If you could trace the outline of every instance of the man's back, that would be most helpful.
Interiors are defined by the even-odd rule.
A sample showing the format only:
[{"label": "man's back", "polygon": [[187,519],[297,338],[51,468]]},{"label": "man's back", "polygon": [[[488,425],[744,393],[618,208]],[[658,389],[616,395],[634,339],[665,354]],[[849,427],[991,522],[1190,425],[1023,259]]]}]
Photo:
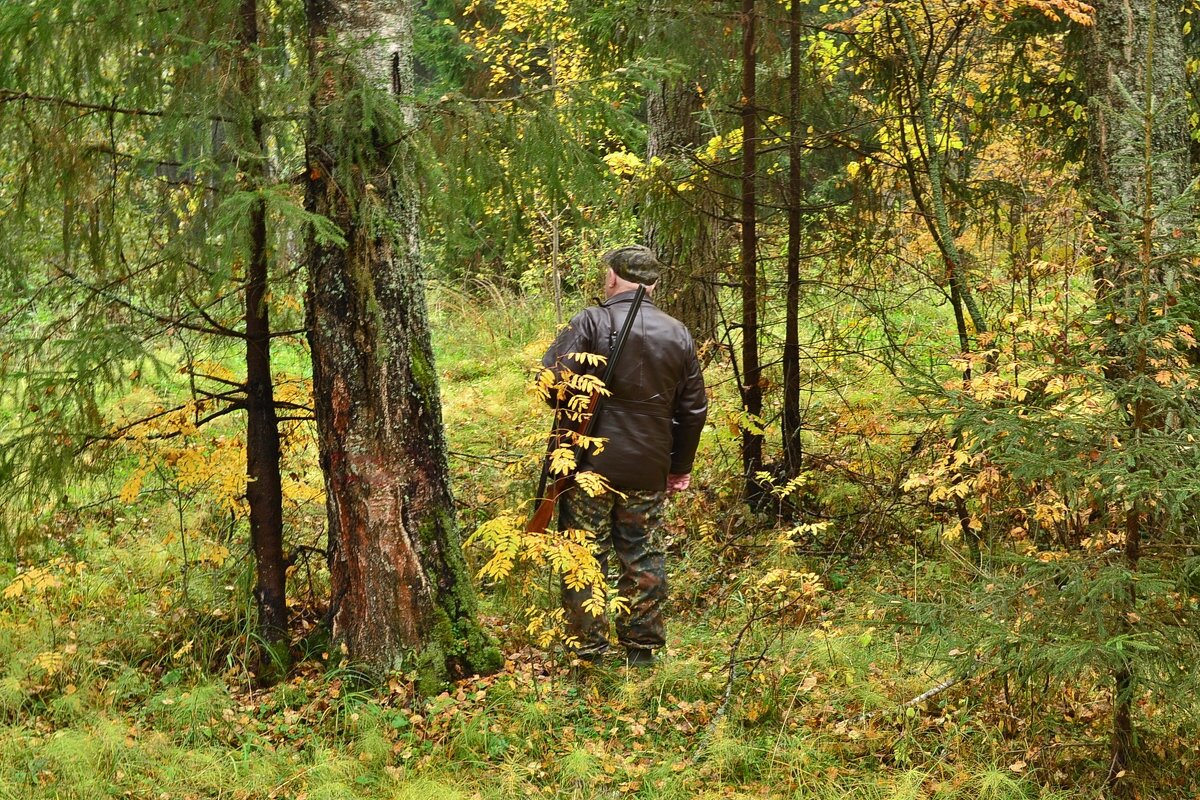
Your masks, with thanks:
[{"label": "man's back", "polygon": [[[608,388],[612,394],[602,401],[603,409],[592,435],[607,439],[602,452],[586,454],[582,468],[595,470],[616,487],[660,491],[666,486],[668,474],[689,474],[707,410],[704,386],[692,336],[682,324],[646,300],[642,303]],[[554,368],[557,362],[575,370],[602,374],[603,367],[587,367],[565,356],[572,352],[592,352],[608,357],[617,332],[621,329],[632,306],[634,292],[624,292],[577,314],[546,355],[544,365]]]}]

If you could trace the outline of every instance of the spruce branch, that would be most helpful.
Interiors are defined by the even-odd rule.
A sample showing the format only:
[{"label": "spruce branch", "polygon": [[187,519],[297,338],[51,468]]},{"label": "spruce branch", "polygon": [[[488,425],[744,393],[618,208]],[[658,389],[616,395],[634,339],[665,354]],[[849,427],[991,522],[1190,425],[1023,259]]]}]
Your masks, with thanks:
[{"label": "spruce branch", "polygon": [[[90,113],[120,114],[124,116],[158,118],[178,117],[230,124],[239,122],[236,118],[218,114],[203,114],[177,113],[170,110],[118,105],[116,97],[111,103],[100,103],[52,95],[42,95],[20,90],[0,88],[0,104],[15,102],[30,102],[80,110]],[[263,117],[263,122],[296,122],[303,121],[307,118],[304,114],[292,113]]]},{"label": "spruce branch", "polygon": [[208,335],[241,339],[245,339],[245,334],[222,325],[211,317],[206,311],[193,302],[194,309],[209,323],[210,327],[188,322],[185,318],[171,317],[140,306],[119,296],[106,288],[89,283],[62,265],[56,265],[56,270],[73,283],[95,295],[102,297],[146,318],[162,324]]},{"label": "spruce branch", "polygon": [[[171,114],[163,109],[151,109],[122,106],[118,105],[115,99],[110,103],[97,103],[50,95],[39,95],[28,92],[9,89],[0,89],[0,104],[12,102],[32,102],[99,113],[119,114],[127,116],[162,118]],[[233,122],[230,118],[217,115],[199,117],[220,122]]]}]

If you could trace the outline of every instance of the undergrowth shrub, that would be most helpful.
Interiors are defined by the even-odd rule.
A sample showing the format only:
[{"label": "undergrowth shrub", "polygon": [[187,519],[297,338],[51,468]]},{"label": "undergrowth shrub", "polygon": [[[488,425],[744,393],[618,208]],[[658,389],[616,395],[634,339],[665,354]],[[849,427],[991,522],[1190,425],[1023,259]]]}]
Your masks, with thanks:
[{"label": "undergrowth shrub", "polygon": [[[731,798],[1079,798],[1070,783],[1095,766],[1083,748],[1035,760],[1025,754],[1056,732],[1093,740],[1108,706],[1101,649],[1092,645],[1094,667],[1054,674],[1075,687],[1073,695],[1045,689],[1045,660],[1067,663],[1079,645],[1053,638],[1053,625],[1097,625],[1094,603],[1112,596],[1062,598],[1069,591],[1110,592],[1080,558],[1043,560],[1040,550],[1015,558],[1003,546],[1006,498],[994,494],[983,517],[982,561],[971,561],[964,542],[940,534],[956,524],[951,505],[927,509],[915,488],[880,510],[895,472],[867,479],[864,465],[814,440],[812,467],[768,515],[746,511],[726,470],[737,461],[736,437],[721,420],[727,402],[718,386],[694,491],[675,498],[668,515],[672,601],[668,614],[669,644],[655,670],[642,674],[604,663],[585,676],[571,676],[528,629],[525,608],[548,612],[558,606],[548,566],[515,564],[508,581],[488,588],[487,613],[506,638],[511,670],[486,685],[486,698],[416,700],[401,674],[387,690],[367,685],[316,647],[289,679],[265,691],[249,678],[252,565],[212,514],[196,513],[196,531],[181,539],[177,508],[145,490],[130,517],[96,515],[72,534],[72,552],[47,544],[46,583],[0,600],[0,794],[31,798],[100,796],[293,797],[554,797]],[[444,382],[459,499],[470,524],[492,519],[526,499],[548,420],[537,401],[522,394],[526,364],[539,356],[551,327],[545,307],[481,309],[467,296],[443,299],[442,322],[454,321]],[[1194,707],[1145,702],[1150,730],[1182,736],[1195,729]],[[1176,602],[1150,611],[1190,613],[1194,569],[1155,589]],[[911,708],[900,705],[953,676],[969,679]],[[312,602],[324,602],[321,557],[315,554]],[[307,598],[294,611],[302,621],[320,617]],[[0,572],[0,592],[30,567]],[[532,316],[489,329],[494,316]],[[289,580],[310,586],[299,562]],[[902,548],[894,535],[908,514]],[[471,555],[477,569],[487,562],[477,548]],[[862,515],[881,524],[870,536]],[[465,682],[463,697],[486,684]],[[1000,577],[1019,589],[1005,593]]]}]

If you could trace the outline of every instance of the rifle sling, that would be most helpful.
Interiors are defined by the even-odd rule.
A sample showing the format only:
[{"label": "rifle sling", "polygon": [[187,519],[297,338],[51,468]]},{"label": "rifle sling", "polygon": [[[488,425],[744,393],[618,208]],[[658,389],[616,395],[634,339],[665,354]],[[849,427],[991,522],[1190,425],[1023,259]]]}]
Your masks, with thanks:
[{"label": "rifle sling", "polygon": [[[606,389],[609,387],[615,375],[616,366],[627,341],[638,311],[646,294],[645,286],[639,285],[623,325],[610,351],[602,381]],[[587,435],[596,428],[602,406],[603,396],[596,394],[594,406],[588,418],[581,427],[580,434]],[[575,450],[575,462],[579,464],[582,454],[582,448],[577,446]],[[612,320],[611,306],[606,307]]]},{"label": "rifle sling", "polygon": [[[615,369],[631,330],[636,316],[646,295],[645,286],[639,285],[634,296],[630,310],[615,341],[612,345],[602,380],[606,389],[615,374]],[[555,503],[561,491],[555,493],[553,497],[548,497],[546,491],[551,453],[553,452],[556,438],[552,432],[549,443],[536,498],[537,505],[547,502]],[[579,434],[585,436],[594,429],[602,406],[602,396],[596,394],[591,412],[580,427]],[[583,454],[583,448],[577,445],[574,449],[575,463],[579,464]],[[557,429],[559,411],[556,406],[553,428]],[[615,322],[610,306],[606,306],[611,320]]]}]

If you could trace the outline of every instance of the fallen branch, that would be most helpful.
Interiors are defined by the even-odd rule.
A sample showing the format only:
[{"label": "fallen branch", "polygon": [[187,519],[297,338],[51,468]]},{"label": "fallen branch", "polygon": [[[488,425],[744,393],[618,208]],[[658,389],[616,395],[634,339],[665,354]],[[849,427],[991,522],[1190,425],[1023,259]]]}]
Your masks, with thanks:
[{"label": "fallen branch", "polygon": [[727,677],[724,689],[722,702],[706,726],[705,731],[693,754],[693,761],[699,760],[703,755],[720,721],[728,711],[736,678],[738,661],[737,654],[743,639],[755,621],[755,617],[751,616],[740,630],[731,648],[727,668]]},{"label": "fallen branch", "polygon": [[692,756],[693,761],[698,760],[702,757],[717,727],[728,711],[731,701],[739,664],[753,664],[746,674],[749,678],[766,658],[767,651],[781,634],[782,628],[769,638],[757,656],[738,659],[738,652],[744,638],[758,621],[765,619],[778,617],[799,603],[808,601],[806,597],[796,597],[784,604],[750,616],[739,631],[732,645],[727,665],[727,675],[722,702],[707,725],[705,731]]},{"label": "fallen branch", "polygon": [[[971,672],[947,679],[919,695],[890,710],[899,711],[904,711],[919,705],[949,689],[974,677],[975,673]],[[857,724],[872,720],[889,710],[883,709],[879,709],[869,712],[864,712],[853,719],[851,724]]]}]

